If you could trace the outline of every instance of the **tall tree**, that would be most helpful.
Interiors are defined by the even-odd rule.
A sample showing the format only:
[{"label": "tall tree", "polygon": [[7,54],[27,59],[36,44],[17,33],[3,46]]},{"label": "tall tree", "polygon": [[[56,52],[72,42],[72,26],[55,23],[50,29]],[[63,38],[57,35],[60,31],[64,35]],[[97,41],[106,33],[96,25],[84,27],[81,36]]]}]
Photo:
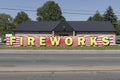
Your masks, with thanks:
[{"label": "tall tree", "polygon": [[96,11],[95,15],[93,16],[93,20],[96,21],[103,21],[103,17],[102,16],[99,12],[100,11]]},{"label": "tall tree", "polygon": [[53,1],[47,1],[43,6],[38,8],[37,11],[37,17],[38,15],[37,20],[40,21],[52,21],[65,20],[65,19],[62,15],[61,9],[60,8],[58,4]]},{"label": "tall tree", "polygon": [[117,17],[113,11],[112,7],[110,5],[103,15],[104,17],[104,21],[110,21],[115,25],[117,21]]},{"label": "tall tree", "polygon": [[20,12],[18,12],[17,15],[14,20],[15,24],[17,25],[25,21],[27,21],[31,20],[27,14],[28,13],[26,13],[22,11]]},{"label": "tall tree", "polygon": [[100,11],[96,11],[96,12],[91,18],[91,15],[88,19],[88,21],[103,21],[103,16],[98,12]]},{"label": "tall tree", "polygon": [[15,27],[14,22],[13,24],[13,19],[10,15],[6,14],[2,13],[4,14],[0,14],[0,35],[5,36],[5,34],[9,34],[14,32],[13,31]]}]

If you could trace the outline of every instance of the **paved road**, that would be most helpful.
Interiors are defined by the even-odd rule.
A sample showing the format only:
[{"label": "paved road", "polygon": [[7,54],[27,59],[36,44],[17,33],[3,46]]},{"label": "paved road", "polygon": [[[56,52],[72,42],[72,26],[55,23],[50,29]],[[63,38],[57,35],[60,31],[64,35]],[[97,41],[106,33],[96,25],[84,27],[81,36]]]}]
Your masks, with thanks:
[{"label": "paved road", "polygon": [[115,53],[111,54],[4,54],[0,53],[0,66],[6,65],[10,66],[21,65],[48,65],[55,66],[53,65],[57,66],[61,65],[65,66],[63,65],[72,66],[100,66],[98,65],[103,66],[116,65],[120,65],[120,54],[113,54]]},{"label": "paved road", "polygon": [[1,74],[0,72],[0,80],[120,80],[120,72],[86,72],[82,73],[14,73],[8,74],[10,73],[5,74],[7,73],[3,73]]},{"label": "paved road", "polygon": [[[87,50],[87,54],[85,51],[84,53],[86,54],[77,54],[71,53],[73,54],[67,54],[67,51],[65,55],[64,52],[58,54],[53,53],[55,54],[49,53],[51,54],[33,53],[19,53],[21,52],[15,53],[4,53],[0,52],[0,68],[3,67],[11,68],[17,66],[26,66],[33,65],[33,66],[37,65],[42,66],[42,65],[53,66],[116,66],[120,67],[120,54],[119,52],[115,53],[109,52],[110,53],[105,52],[103,55],[103,53],[99,51],[100,52],[94,52],[94,54],[91,54],[91,50],[89,53]],[[119,71],[101,72],[84,72],[84,71],[82,72],[48,72],[40,72],[42,73],[36,72],[25,72],[27,73],[21,72],[6,72],[4,73],[0,72],[0,80],[120,80],[120,73]]]}]

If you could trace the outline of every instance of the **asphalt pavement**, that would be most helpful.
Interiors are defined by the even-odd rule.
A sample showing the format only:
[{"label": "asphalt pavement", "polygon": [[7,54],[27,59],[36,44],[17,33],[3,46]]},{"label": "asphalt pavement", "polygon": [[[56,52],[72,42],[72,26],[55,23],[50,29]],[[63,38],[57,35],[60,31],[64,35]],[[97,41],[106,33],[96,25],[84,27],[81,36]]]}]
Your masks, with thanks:
[{"label": "asphalt pavement", "polygon": [[0,53],[0,79],[3,80],[44,80],[120,80],[120,51],[110,50],[112,51],[92,51],[83,51],[79,50],[75,51],[75,50],[70,51],[72,50],[67,51],[67,50],[60,51],[56,50],[54,51],[50,50],[46,51],[40,50],[35,51],[33,50],[28,51],[28,50],[23,51],[11,50],[5,50],[7,51],[1,50]]},{"label": "asphalt pavement", "polygon": [[120,54],[113,54],[115,53],[111,54],[73,54],[75,53],[71,54],[38,54],[40,53],[36,54],[27,54],[29,53],[23,54],[5,54],[0,53],[0,66],[15,66],[20,65],[18,66],[29,65],[27,66],[32,65],[37,65],[41,66],[39,65],[43,66],[41,65],[56,66],[105,66],[120,65]]}]

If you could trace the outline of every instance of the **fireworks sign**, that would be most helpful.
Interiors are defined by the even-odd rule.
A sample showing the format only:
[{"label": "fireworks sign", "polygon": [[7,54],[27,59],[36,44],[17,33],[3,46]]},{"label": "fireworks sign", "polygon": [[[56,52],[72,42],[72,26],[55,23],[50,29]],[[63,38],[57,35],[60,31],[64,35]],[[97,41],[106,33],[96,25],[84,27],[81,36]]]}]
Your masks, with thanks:
[{"label": "fireworks sign", "polygon": [[8,46],[34,46],[38,47],[45,46],[49,47],[52,46],[111,46],[115,44],[114,41],[113,36],[53,36],[55,37],[51,36],[18,36],[20,37],[15,36],[11,36],[6,38],[7,39],[6,44]]}]

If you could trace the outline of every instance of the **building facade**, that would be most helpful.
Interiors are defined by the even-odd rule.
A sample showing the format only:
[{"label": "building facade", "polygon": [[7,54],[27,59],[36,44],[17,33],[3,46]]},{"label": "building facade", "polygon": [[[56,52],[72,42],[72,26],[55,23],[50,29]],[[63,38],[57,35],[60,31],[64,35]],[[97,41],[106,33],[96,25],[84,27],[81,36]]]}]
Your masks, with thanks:
[{"label": "building facade", "polygon": [[107,36],[111,37],[108,39],[113,39],[113,42],[111,43],[115,44],[115,29],[112,23],[108,21],[43,21],[39,22],[33,21],[28,21],[26,22],[25,22],[16,27],[15,32],[15,36],[85,36],[83,37],[90,36],[95,36],[102,37]]}]

